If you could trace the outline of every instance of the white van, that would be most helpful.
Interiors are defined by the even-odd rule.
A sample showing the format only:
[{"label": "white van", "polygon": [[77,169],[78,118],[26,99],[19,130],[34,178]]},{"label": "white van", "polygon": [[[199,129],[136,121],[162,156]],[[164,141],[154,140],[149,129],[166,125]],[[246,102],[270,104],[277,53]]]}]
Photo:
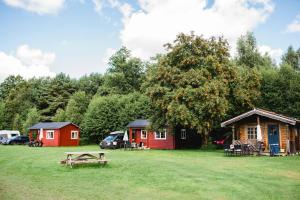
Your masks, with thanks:
[{"label": "white van", "polygon": [[0,130],[0,141],[4,140],[9,139],[16,136],[20,136],[20,132],[19,131],[11,130]]}]

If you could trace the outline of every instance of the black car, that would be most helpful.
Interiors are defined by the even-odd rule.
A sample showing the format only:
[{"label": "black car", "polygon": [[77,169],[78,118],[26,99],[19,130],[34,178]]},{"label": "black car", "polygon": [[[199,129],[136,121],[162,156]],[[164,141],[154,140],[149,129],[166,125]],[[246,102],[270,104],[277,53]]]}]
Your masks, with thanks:
[{"label": "black car", "polygon": [[102,149],[109,148],[113,149],[117,148],[121,148],[124,147],[124,143],[123,139],[124,135],[124,132],[120,131],[117,131],[110,133],[110,135],[108,135],[105,139],[100,142],[100,148]]},{"label": "black car", "polygon": [[25,144],[29,143],[29,137],[27,136],[17,136],[6,140],[4,144],[11,144],[9,145],[18,144]]}]

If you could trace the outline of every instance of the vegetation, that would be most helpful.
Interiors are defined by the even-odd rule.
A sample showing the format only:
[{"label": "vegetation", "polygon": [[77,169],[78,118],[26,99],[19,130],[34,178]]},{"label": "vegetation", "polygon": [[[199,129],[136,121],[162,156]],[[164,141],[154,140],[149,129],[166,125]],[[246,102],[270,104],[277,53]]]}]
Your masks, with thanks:
[{"label": "vegetation", "polygon": [[248,33],[240,38],[237,43],[237,56],[233,58],[229,56],[229,47],[225,38],[205,38],[193,34],[179,34],[174,42],[166,44],[166,53],[157,55],[149,62],[144,62],[140,59],[132,56],[129,50],[123,47],[110,58],[107,71],[103,74],[93,73],[74,80],[62,72],[53,78],[48,77],[34,78],[26,80],[19,76],[8,76],[0,85],[0,129],[17,129],[26,134],[29,126],[39,121],[70,121],[81,126],[83,135],[87,141],[93,142],[97,141],[110,132],[119,129],[124,129],[127,123],[136,118],[150,118],[154,129],[161,129],[167,124],[171,126],[179,126],[194,129],[206,139],[211,132],[220,132],[220,122],[255,107],[260,107],[291,116],[300,118],[300,47],[297,51],[292,47],[288,48],[279,65],[275,64],[268,54],[263,55],[259,53],[255,38],[252,33]]},{"label": "vegetation", "polygon": [[22,146],[0,146],[0,183],[0,200],[26,199],[94,199],[199,199],[250,200],[255,199],[259,200],[286,199],[300,199],[299,185],[300,181],[300,156],[280,157],[224,157],[222,152],[214,151],[182,151],[178,150],[162,151],[157,150],[141,151],[126,151],[118,150],[109,152],[106,157],[111,161],[105,168],[94,165],[79,166],[73,169],[58,164],[59,160],[65,159],[64,151],[79,151],[94,150],[100,147],[94,146],[71,147],[65,148],[60,147],[42,148],[30,148]]}]

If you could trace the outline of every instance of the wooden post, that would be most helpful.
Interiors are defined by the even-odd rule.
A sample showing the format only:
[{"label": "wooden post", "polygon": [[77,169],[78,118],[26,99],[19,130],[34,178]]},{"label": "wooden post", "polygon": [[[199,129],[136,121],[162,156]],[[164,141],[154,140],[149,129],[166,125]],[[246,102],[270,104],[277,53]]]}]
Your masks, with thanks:
[{"label": "wooden post", "polygon": [[289,130],[289,126],[290,125],[286,124],[286,152],[287,154],[290,153],[290,144],[289,137],[290,133]]},{"label": "wooden post", "polygon": [[235,125],[233,125],[232,128],[232,144],[234,142],[235,138]]}]

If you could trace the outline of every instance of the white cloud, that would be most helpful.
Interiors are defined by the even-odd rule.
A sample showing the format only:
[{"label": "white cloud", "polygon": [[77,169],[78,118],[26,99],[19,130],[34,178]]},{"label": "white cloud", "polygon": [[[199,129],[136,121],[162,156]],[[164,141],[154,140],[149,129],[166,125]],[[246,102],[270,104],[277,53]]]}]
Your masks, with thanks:
[{"label": "white cloud", "polygon": [[281,62],[281,58],[284,52],[282,49],[278,48],[271,48],[270,46],[264,45],[260,45],[262,46],[258,46],[258,48],[259,52],[263,55],[267,53],[274,61],[275,59],[276,64],[279,64]]},{"label": "white cloud", "polygon": [[50,66],[55,60],[55,54],[53,53],[42,52],[41,50],[37,49],[33,49],[26,45],[21,45],[17,50],[15,54],[8,54],[0,51],[0,79],[1,81],[10,75],[20,75],[25,78],[29,78],[43,76],[51,76],[51,77],[55,75],[55,73],[50,71]]},{"label": "white cloud", "polygon": [[140,10],[135,11],[131,9],[128,15],[124,15],[123,22],[123,28],[120,37],[123,45],[132,50],[133,55],[146,59],[158,53],[163,52],[163,44],[173,41],[178,33],[182,32],[187,33],[193,31],[198,35],[202,35],[206,38],[212,36],[223,36],[227,38],[232,48],[231,53],[235,48],[237,39],[248,31],[252,31],[260,24],[265,22],[269,15],[273,12],[274,6],[271,0],[215,0],[212,6],[208,7],[207,0],[188,0],[184,1],[180,0],[139,0]]},{"label": "white cloud", "polygon": [[92,0],[92,1],[94,4],[94,8],[96,12],[100,12],[103,8],[103,0]]},{"label": "white cloud", "polygon": [[23,9],[29,11],[37,13],[41,15],[46,14],[55,14],[63,7],[64,3],[65,0],[3,0],[5,4],[9,5],[10,6]]},{"label": "white cloud", "polygon": [[300,14],[296,16],[296,19],[291,22],[287,27],[286,32],[292,33],[299,32],[300,32]]}]

